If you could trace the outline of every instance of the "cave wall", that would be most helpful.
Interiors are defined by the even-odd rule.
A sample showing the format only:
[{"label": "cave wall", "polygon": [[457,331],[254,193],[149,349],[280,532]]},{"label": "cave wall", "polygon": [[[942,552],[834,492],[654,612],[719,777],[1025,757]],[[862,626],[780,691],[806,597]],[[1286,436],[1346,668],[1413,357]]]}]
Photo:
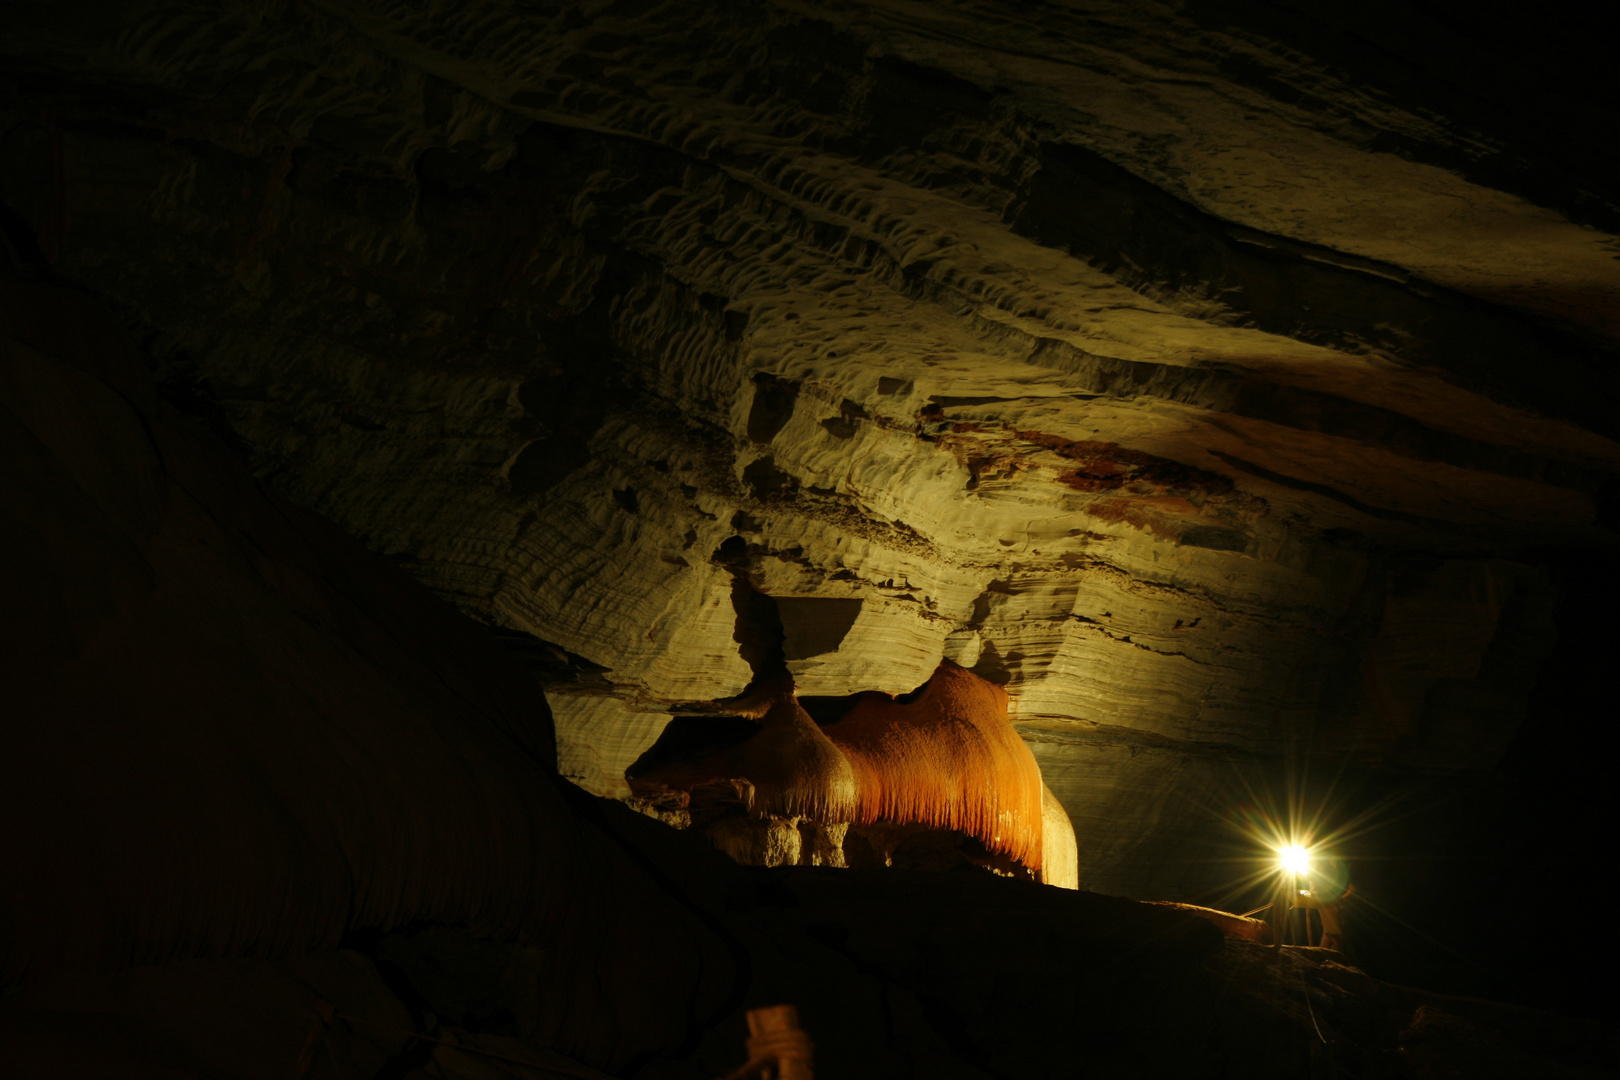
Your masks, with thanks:
[{"label": "cave wall", "polygon": [[1309,949],[1277,955],[1177,909],[976,874],[744,869],[698,840],[564,783],[554,769],[546,705],[533,671],[490,633],[328,523],[263,488],[229,444],[155,394],[140,352],[99,299],[50,275],[0,275],[0,434],[7,450],[0,532],[9,572],[0,673],[6,718],[0,772],[0,1069],[19,1076],[269,1080],[290,1075],[439,1080],[608,1075],[691,1080],[725,1074],[744,1053],[744,1009],[791,1000],[816,1042],[817,1066],[830,1075],[990,1077],[1073,1065],[1077,1044],[1092,1067],[1144,1076],[1295,1076],[1310,1068],[1445,1069],[1489,1055],[1511,1068],[1553,1070],[1614,1059],[1600,1026],[1383,984]]},{"label": "cave wall", "polygon": [[1082,876],[1103,891],[1209,900],[1230,878],[1209,852],[1250,790],[1356,769],[1367,793],[1487,777],[1513,745],[1554,637],[1555,577],[1613,549],[1616,242],[1609,148],[1590,134],[1609,99],[1593,66],[1545,61],[1561,36],[1516,23],[1508,7],[1141,4],[1015,10],[999,4],[409,5],[328,0],[294,5],[136,3],[92,20],[69,6],[29,5],[8,29],[0,166],[13,260],[75,280],[119,312],[165,403],[226,439],[282,498],[329,519],[469,615],[500,628],[538,676],[522,710],[550,703],[562,771],[592,792],[626,795],[623,773],[677,714],[740,693],[755,675],[738,589],[776,597],[801,693],[911,692],[944,656],[1007,686],[1016,723],[1077,828]]},{"label": "cave wall", "polygon": [[[645,886],[644,871],[569,801],[555,774],[549,716],[532,678],[496,642],[323,521],[263,492],[228,448],[165,408],[116,322],[91,298],[68,287],[4,279],[5,547],[9,573],[3,674],[8,718],[4,753],[5,985],[51,984],[56,972],[103,972],[210,957],[283,959],[335,948],[353,930],[441,922],[544,951],[531,1034],[563,1051],[609,1067],[686,1040],[690,1015],[717,1012],[732,989],[729,953],[685,906]],[[598,981],[597,966],[643,969],[658,986]]]}]

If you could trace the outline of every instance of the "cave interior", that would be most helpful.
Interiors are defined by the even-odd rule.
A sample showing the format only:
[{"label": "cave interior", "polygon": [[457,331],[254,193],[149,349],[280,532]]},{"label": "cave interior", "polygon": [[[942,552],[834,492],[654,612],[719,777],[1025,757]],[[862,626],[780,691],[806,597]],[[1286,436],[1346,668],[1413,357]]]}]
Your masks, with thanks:
[{"label": "cave interior", "polygon": [[[30,1078],[512,1080],[541,1077],[707,1080],[744,1064],[750,1009],[795,1005],[823,1077],[1604,1077],[1620,1068],[1597,946],[1614,789],[1601,744],[1620,595],[1620,96],[1600,15],[1539,13],[1505,0],[713,0],[131,0],[11,4],[0,39],[0,400],[4,645],[0,652],[0,1074]],[[1277,847],[1311,847],[1315,876],[1278,876]],[[1267,910],[1298,884],[1332,910]]]}]

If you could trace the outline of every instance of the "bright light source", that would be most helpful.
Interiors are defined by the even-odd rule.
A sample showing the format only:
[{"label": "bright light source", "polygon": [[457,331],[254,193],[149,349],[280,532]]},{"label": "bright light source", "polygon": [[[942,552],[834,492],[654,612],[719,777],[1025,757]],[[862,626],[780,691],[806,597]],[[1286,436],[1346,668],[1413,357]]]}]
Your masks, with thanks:
[{"label": "bright light source", "polygon": [[1283,870],[1299,875],[1308,874],[1310,870],[1310,856],[1308,851],[1297,845],[1290,845],[1279,850],[1280,863]]}]

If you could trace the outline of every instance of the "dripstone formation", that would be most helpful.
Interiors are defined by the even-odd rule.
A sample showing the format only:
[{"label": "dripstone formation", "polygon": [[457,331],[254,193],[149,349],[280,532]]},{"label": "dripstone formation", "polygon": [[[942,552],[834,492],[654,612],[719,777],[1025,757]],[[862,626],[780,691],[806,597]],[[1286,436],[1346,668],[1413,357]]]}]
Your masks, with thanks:
[{"label": "dripstone formation", "polygon": [[[1581,704],[1602,681],[1620,462],[1620,159],[1603,133],[1615,96],[1589,27],[1531,25],[1509,5],[1184,2],[469,2],[140,0],[111,9],[25,3],[0,34],[0,173],[7,424],[5,858],[20,871],[0,898],[0,1066],[247,1077],[288,1050],[310,1076],[468,1077],[587,1067],[626,1077],[718,1076],[736,1063],[744,1008],[793,1001],[835,1075],[1019,1075],[1052,1069],[1072,1028],[1119,1074],[1439,1076],[1464,1068],[1612,1068],[1612,1036],[1582,1022],[1397,987],[1396,982],[1590,1013],[1519,911],[1548,900],[1603,787]],[[1262,901],[1266,827],[1336,836],[1362,896],[1360,955],[1272,951],[1187,904],[1241,911]],[[181,1034],[188,1008],[229,1032],[212,1045]],[[1016,1016],[996,980],[1029,979]]]}]

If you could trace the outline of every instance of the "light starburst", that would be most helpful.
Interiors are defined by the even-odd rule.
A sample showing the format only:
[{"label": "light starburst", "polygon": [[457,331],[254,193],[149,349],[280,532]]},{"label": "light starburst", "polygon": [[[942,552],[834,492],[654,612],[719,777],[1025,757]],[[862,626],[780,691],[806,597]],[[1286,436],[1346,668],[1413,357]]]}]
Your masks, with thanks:
[{"label": "light starburst", "polygon": [[1311,862],[1310,852],[1304,847],[1298,844],[1289,844],[1278,850],[1280,864],[1283,870],[1296,875],[1305,875],[1310,872]]}]

